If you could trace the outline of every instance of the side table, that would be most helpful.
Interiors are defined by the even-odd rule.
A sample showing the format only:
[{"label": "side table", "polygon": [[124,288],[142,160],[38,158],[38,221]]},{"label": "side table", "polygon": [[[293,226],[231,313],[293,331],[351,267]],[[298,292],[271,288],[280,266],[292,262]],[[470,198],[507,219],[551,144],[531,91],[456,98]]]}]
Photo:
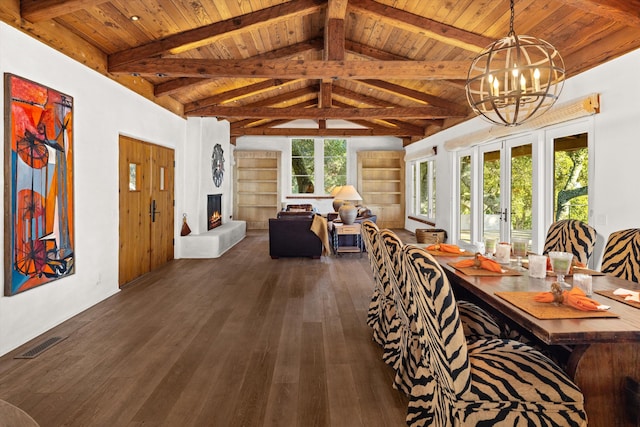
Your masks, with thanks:
[{"label": "side table", "polygon": [[[344,253],[362,253],[361,226],[360,222],[348,225],[334,222],[333,243],[334,252],[337,254]],[[349,242],[345,242],[347,236],[351,236],[350,241]],[[346,244],[348,243],[355,243],[353,244]],[[342,235],[343,239],[340,238]]]}]

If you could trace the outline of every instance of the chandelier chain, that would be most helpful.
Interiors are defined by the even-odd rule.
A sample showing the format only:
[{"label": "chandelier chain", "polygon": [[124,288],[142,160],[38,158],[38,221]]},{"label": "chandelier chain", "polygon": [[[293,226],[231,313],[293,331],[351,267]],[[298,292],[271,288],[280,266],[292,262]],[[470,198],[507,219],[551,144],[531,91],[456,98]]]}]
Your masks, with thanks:
[{"label": "chandelier chain", "polygon": [[515,13],[514,0],[510,0],[510,30],[507,36],[511,36],[515,35],[514,26],[514,19]]}]

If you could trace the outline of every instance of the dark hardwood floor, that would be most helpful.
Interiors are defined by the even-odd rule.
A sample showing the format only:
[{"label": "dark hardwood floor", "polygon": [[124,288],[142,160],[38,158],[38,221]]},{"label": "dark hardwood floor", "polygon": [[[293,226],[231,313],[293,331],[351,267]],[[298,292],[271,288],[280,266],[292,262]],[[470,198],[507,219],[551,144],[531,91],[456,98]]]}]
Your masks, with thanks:
[{"label": "dark hardwood floor", "polygon": [[[220,258],[204,260],[176,260],[128,285],[118,294],[80,314],[15,351],[0,358],[0,398],[29,413],[42,427],[57,426],[403,426],[407,404],[407,397],[392,387],[393,370],[381,361],[382,350],[371,338],[371,329],[364,323],[373,285],[367,255],[349,254],[317,260],[301,258],[269,259],[267,233],[250,231],[245,239]],[[50,336],[69,336],[33,360],[13,358]]]}]

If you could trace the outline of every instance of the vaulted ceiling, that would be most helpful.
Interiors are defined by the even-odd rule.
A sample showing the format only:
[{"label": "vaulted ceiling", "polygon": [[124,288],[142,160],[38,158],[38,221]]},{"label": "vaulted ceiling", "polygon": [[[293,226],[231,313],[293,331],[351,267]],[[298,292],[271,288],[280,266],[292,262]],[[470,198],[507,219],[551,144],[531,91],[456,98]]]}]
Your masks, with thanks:
[{"label": "vaulted ceiling", "polygon": [[[182,116],[213,116],[230,120],[232,138],[244,135],[373,135],[398,136],[408,144],[474,116],[467,104],[464,85],[471,60],[490,43],[507,35],[509,28],[509,0],[503,0],[150,0],[1,0],[0,19],[27,32],[60,51],[114,79]],[[640,47],[640,0],[515,0],[515,33],[532,35],[552,43],[564,57],[567,78]],[[288,123],[297,119],[313,119],[318,125],[310,129],[292,128]]]}]

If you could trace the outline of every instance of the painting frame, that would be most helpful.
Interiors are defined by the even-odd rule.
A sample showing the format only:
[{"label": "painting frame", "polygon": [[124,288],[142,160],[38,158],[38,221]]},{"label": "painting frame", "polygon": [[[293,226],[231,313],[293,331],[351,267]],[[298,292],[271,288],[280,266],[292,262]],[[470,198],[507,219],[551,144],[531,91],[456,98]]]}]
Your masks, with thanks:
[{"label": "painting frame", "polygon": [[5,139],[4,162],[4,296],[11,296],[60,279],[75,274],[74,175],[74,148],[73,127],[74,105],[73,97],[51,88],[11,73],[4,73],[4,135]]}]

